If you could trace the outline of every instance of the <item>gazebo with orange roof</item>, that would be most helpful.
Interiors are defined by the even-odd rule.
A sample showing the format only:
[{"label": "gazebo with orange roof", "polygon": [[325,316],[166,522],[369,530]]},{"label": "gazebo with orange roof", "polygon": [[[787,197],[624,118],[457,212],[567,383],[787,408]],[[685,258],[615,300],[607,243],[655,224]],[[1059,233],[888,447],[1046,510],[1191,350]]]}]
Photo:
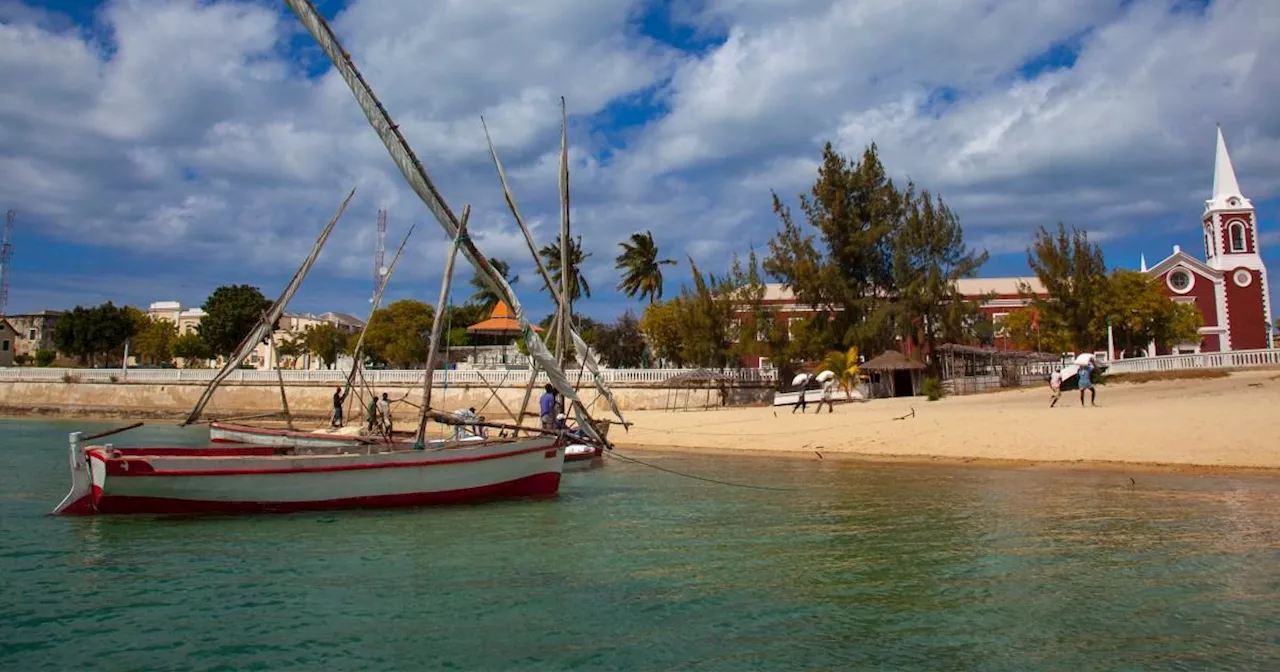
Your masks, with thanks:
[{"label": "gazebo with orange roof", "polygon": [[[514,316],[510,308],[505,302],[499,301],[492,310],[490,316],[486,319],[467,327],[467,333],[475,335],[490,336],[501,340],[504,347],[503,360],[505,362],[505,347],[519,337],[522,333],[519,322]],[[543,331],[539,327],[531,325],[532,329],[537,332]]]}]

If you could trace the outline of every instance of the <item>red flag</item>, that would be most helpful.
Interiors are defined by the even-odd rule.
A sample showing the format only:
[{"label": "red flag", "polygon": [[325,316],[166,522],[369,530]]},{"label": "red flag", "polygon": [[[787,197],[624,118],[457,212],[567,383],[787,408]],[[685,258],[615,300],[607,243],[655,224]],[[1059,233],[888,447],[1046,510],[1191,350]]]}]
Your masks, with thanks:
[{"label": "red flag", "polygon": [[1039,315],[1038,310],[1032,307],[1031,324],[1033,329],[1038,331]]}]

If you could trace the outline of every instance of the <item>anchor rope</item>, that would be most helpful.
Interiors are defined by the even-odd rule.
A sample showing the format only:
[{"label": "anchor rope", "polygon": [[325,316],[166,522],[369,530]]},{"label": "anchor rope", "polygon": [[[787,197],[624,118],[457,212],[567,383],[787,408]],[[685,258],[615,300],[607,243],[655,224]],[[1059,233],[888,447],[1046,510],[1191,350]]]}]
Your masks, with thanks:
[{"label": "anchor rope", "polygon": [[609,450],[605,454],[615,458],[677,476],[719,485],[746,489],[781,492],[796,492],[799,488],[788,488],[731,482],[697,475],[661,466],[621,454],[615,450]]}]

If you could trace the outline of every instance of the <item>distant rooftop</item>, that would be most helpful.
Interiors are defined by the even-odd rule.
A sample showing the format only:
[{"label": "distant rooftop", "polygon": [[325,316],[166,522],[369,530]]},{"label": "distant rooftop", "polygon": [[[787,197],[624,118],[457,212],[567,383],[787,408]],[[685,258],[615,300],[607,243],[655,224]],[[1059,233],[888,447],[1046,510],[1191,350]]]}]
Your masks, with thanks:
[{"label": "distant rooftop", "polygon": [[[1034,294],[1043,294],[1047,292],[1037,277],[1025,277],[966,278],[957,280],[956,285],[961,295],[968,297],[978,297],[990,294],[1009,296],[1020,296],[1019,284],[1026,283]],[[767,302],[790,302],[795,300],[795,294],[782,283],[766,283],[763,300]]]}]

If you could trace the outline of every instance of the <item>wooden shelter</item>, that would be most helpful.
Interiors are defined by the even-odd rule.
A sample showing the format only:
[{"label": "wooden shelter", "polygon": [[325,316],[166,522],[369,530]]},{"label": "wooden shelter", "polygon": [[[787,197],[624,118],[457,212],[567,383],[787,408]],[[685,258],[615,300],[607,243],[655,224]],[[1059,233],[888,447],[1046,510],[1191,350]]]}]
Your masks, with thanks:
[{"label": "wooden shelter", "polygon": [[1005,350],[956,344],[944,344],[938,348],[942,366],[944,384],[950,393],[957,394],[975,393],[993,389],[1016,387],[1046,380],[1053,370],[1061,365],[1061,356],[1048,353]]},{"label": "wooden shelter", "polygon": [[869,379],[868,387],[872,397],[898,397],[915,396],[921,393],[926,366],[920,362],[909,359],[900,352],[893,350],[889,350],[876,357],[860,365],[858,369],[868,375]]},{"label": "wooden shelter", "polygon": [[[661,384],[668,392],[664,410],[689,410],[693,393],[697,389],[705,389],[705,395],[701,395],[703,404],[694,408],[709,408],[713,406],[725,405],[727,398],[727,389],[732,380],[729,376],[704,368],[698,368],[666,378]],[[717,404],[712,401],[712,389],[717,390]],[[684,391],[684,404],[680,407],[680,391]]]}]

